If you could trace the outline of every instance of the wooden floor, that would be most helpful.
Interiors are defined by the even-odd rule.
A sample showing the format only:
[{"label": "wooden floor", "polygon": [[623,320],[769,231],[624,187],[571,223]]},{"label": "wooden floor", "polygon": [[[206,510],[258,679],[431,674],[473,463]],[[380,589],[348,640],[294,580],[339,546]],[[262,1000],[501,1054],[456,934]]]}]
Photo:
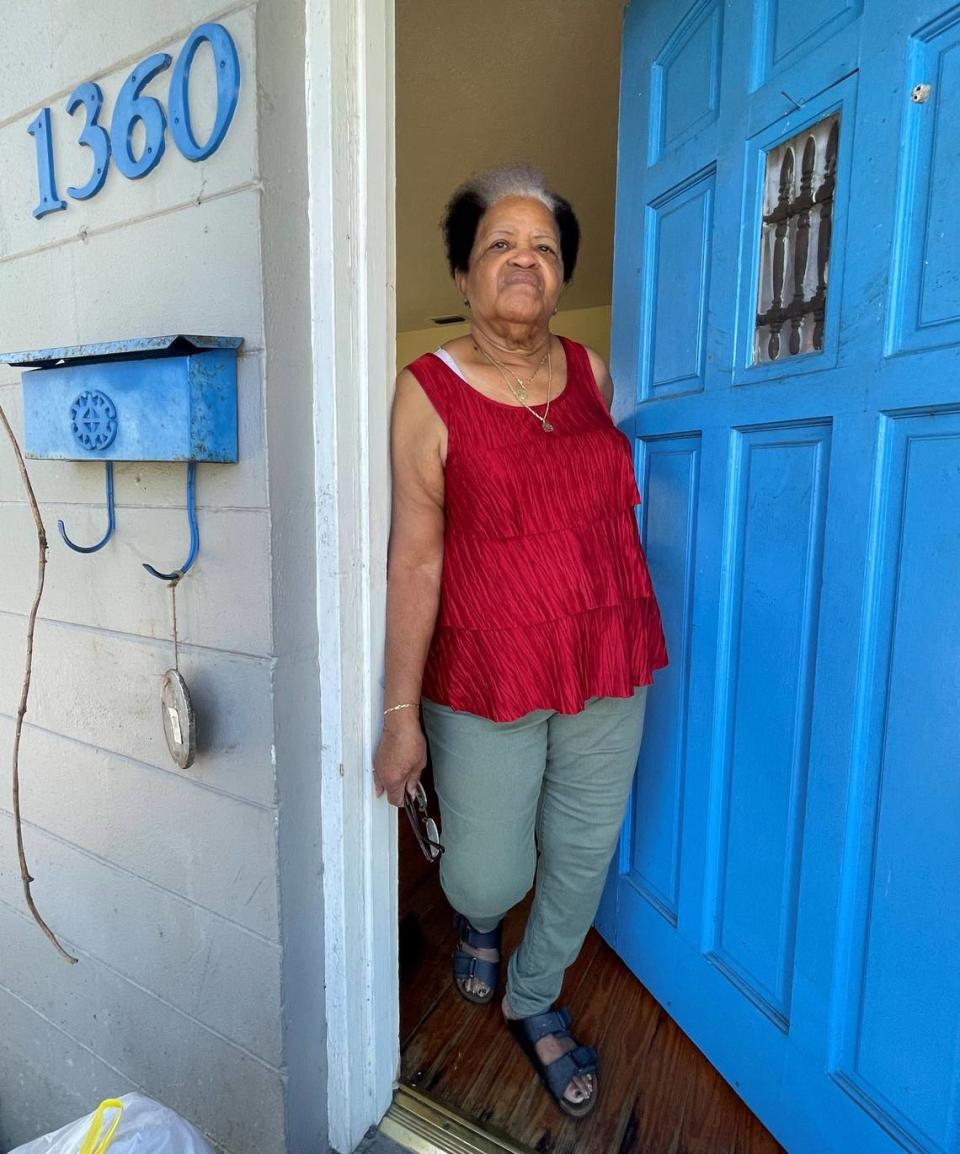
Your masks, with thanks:
[{"label": "wooden floor", "polygon": [[[571,1007],[578,1040],[598,1047],[601,1065],[601,1098],[590,1118],[576,1123],[554,1106],[522,1052],[502,1024],[498,1003],[479,1008],[468,1003],[455,992],[450,979],[450,957],[456,936],[434,867],[428,867],[415,847],[401,815],[400,913],[401,1079],[439,1101],[481,1121],[485,1127],[543,1154],[782,1154],[782,1148],[593,930],[576,962],[568,972],[560,1002]],[[526,904],[509,915],[503,940],[507,953],[515,947],[524,924]]]}]

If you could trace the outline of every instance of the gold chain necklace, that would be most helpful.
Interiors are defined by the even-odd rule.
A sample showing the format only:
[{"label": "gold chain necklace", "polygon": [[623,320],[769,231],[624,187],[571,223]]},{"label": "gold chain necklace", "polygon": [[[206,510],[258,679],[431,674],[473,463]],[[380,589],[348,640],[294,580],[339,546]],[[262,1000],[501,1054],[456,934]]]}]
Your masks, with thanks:
[{"label": "gold chain necklace", "polygon": [[548,338],[547,350],[530,376],[524,381],[511,369],[495,359],[474,341],[474,345],[501,374],[506,381],[507,372],[516,382],[516,389],[511,386],[511,390],[520,403],[525,405],[528,393],[528,387],[533,384],[541,369],[548,358],[550,350],[550,343]]},{"label": "gold chain necklace", "polygon": [[525,398],[521,396],[518,388],[513,385],[503,367],[474,342],[475,347],[485,356],[487,360],[497,368],[511,393],[519,403],[539,421],[544,432],[549,433],[554,432],[554,426],[548,421],[552,389],[552,365],[551,346],[549,340],[545,358],[548,366],[548,373],[547,394],[544,411],[542,415],[526,403]]}]

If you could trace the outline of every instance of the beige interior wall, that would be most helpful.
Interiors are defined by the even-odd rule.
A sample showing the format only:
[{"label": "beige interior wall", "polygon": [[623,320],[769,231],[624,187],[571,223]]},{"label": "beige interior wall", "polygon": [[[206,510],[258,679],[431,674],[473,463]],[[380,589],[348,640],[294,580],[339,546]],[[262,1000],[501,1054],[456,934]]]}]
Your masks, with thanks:
[{"label": "beige interior wall", "polygon": [[602,355],[605,360],[609,360],[611,319],[611,305],[605,305],[596,307],[559,312],[550,326],[554,332],[589,346]]},{"label": "beige interior wall", "polygon": [[[551,326],[552,331],[589,346],[608,359],[610,338],[611,308],[607,306],[561,311],[554,319]],[[397,333],[397,366],[404,366],[424,353],[432,351],[439,345],[469,332],[469,324],[463,323]]]},{"label": "beige interior wall", "polygon": [[529,163],[542,169],[551,188],[571,201],[581,223],[582,244],[575,277],[564,293],[564,307],[575,311],[609,304],[613,248],[620,49],[624,0],[401,0],[397,0],[396,87],[397,224],[397,329],[407,332],[430,324],[433,317],[462,309],[442,256],[439,223],[449,196],[471,173],[502,165]]}]

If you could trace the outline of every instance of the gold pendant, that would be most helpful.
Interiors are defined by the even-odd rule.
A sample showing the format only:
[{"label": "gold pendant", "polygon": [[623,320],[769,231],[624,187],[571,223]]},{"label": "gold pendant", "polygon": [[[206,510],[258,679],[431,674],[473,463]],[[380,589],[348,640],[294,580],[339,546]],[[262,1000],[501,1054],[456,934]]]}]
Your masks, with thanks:
[{"label": "gold pendant", "polygon": [[549,421],[545,420],[542,423],[543,432],[548,433],[554,431],[554,427]]},{"label": "gold pendant", "polygon": [[527,398],[527,389],[525,384],[518,379],[517,381],[518,387],[515,394],[521,403],[525,403]]}]

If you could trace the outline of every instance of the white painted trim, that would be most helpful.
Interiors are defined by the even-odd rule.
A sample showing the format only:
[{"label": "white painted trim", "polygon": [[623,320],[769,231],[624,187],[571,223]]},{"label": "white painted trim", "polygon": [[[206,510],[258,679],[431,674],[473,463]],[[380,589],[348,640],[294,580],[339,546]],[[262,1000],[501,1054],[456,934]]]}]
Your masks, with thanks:
[{"label": "white painted trim", "polygon": [[323,788],[322,853],[324,871],[329,1141],[345,1154],[387,1110],[399,1064],[396,812],[373,797],[370,769],[380,710],[388,521],[388,411],[395,352],[394,206],[395,202],[393,0],[308,0],[306,42],[310,209],[311,311],[315,408],[319,656]]}]

